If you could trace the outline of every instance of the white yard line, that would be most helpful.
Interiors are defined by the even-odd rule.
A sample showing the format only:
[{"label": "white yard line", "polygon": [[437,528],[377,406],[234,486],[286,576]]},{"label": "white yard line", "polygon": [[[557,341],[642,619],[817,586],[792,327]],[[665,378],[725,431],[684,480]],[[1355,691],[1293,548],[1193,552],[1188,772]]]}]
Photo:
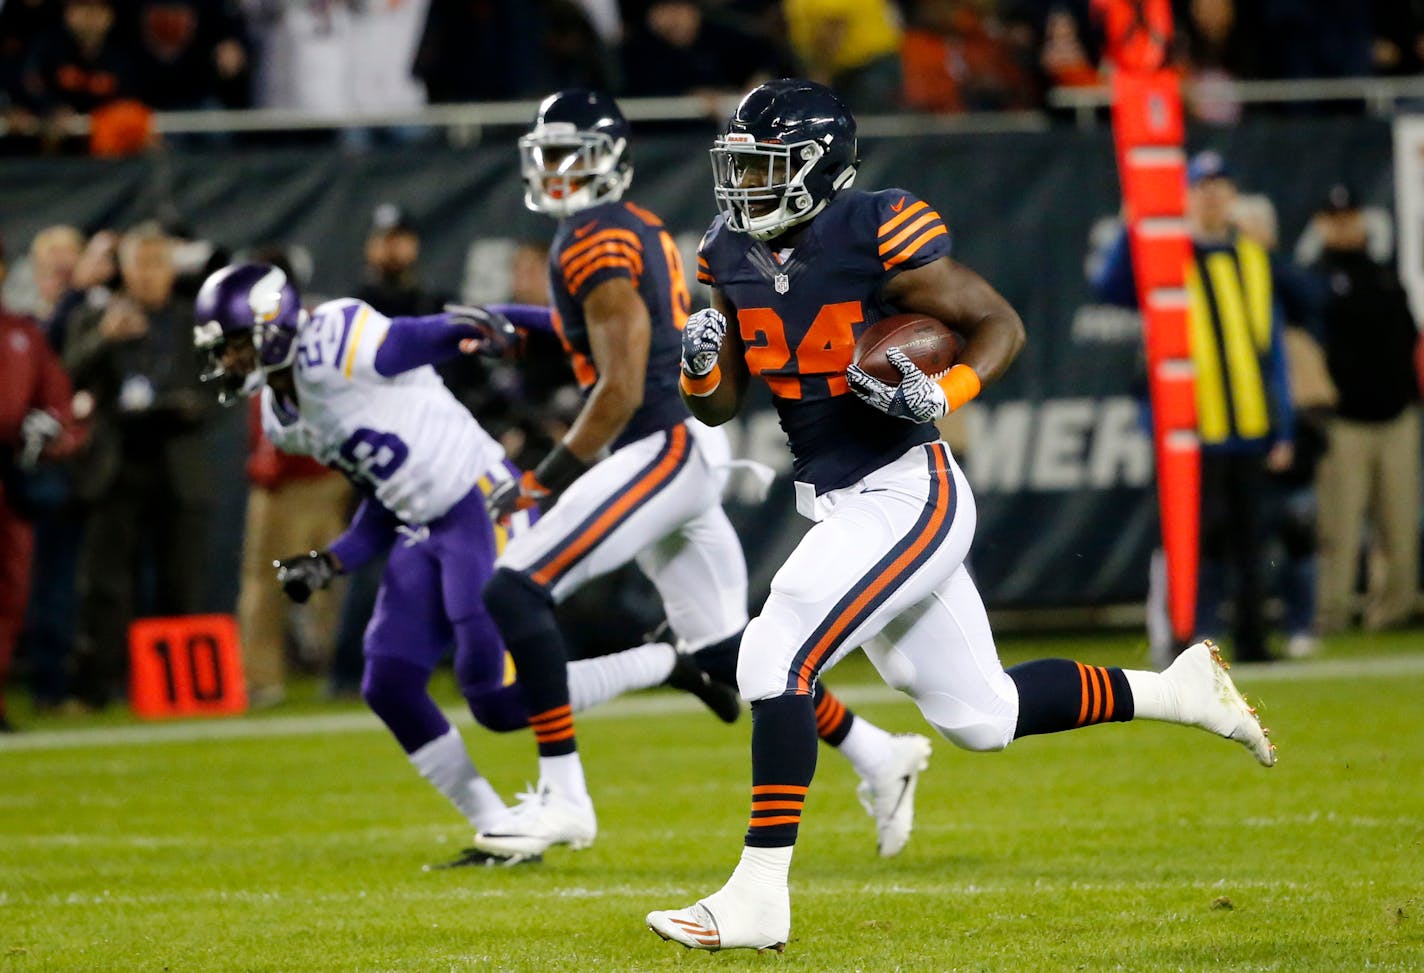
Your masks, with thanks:
[{"label": "white yard line", "polygon": [[[56,750],[106,746],[133,746],[231,739],[244,739],[377,731],[383,728],[374,715],[364,711],[296,716],[268,716],[39,731],[0,736],[0,756],[14,752]],[[1424,654],[1379,657],[1233,666],[1232,673],[1248,688],[1259,684],[1358,679],[1383,679],[1424,675]],[[579,720],[641,718],[684,714],[701,710],[701,704],[684,694],[659,693],[622,698],[579,715]],[[903,701],[903,695],[879,683],[834,687],[837,695],[852,706]],[[464,726],[472,721],[464,707],[449,707],[444,713],[453,722]]]}]

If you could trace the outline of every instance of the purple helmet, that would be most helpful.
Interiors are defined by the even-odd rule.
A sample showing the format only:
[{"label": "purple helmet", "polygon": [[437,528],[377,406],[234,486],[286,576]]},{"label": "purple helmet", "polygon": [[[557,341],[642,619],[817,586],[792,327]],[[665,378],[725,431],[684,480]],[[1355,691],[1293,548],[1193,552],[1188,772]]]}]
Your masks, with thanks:
[{"label": "purple helmet", "polygon": [[[269,264],[245,263],[230,265],[211,274],[202,285],[195,302],[194,345],[206,358],[202,381],[219,383],[219,401],[228,406],[240,397],[251,396],[263,387],[267,371],[290,367],[296,355],[298,331],[307,318],[296,289],[282,270]],[[250,341],[255,357],[254,367],[242,373],[229,372],[222,362],[230,341]]]}]

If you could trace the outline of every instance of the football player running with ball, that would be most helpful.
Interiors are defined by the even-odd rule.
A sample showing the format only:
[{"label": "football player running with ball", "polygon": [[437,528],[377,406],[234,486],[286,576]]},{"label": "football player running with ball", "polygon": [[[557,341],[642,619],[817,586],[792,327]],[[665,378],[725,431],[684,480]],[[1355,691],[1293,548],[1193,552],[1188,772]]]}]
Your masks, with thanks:
[{"label": "football player running with ball", "polygon": [[[556,324],[586,397],[582,411],[561,443],[538,468],[497,487],[490,498],[490,511],[501,522],[521,511],[550,506],[533,528],[511,541],[485,591],[485,600],[517,668],[538,746],[539,787],[475,837],[476,848],[512,859],[539,854],[552,845],[585,846],[596,837],[596,818],[576,745],[563,640],[555,623],[554,606],[590,580],[634,560],[658,589],[672,633],[703,669],[729,686],[736,681],[736,653],[747,618],[747,570],[739,541],[721,506],[721,493],[733,460],[724,434],[691,419],[677,389],[682,330],[691,303],[677,244],[656,215],[624,198],[632,176],[628,126],[613,98],[583,89],[552,94],[541,104],[533,129],[519,141],[527,207],[561,220],[549,256]],[[813,733],[841,750],[862,777],[861,796],[877,825],[879,852],[893,856],[911,834],[915,782],[928,761],[930,741],[918,735],[893,736],[857,716],[820,688],[812,705]]]},{"label": "football player running with ball", "polygon": [[[436,666],[454,644],[454,672],[475,720],[495,732],[522,729],[530,723],[512,666],[479,596],[507,537],[528,529],[529,515],[519,515],[508,530],[493,525],[484,506],[491,489],[520,475],[499,444],[486,433],[430,367],[465,353],[499,352],[518,336],[510,318],[526,329],[549,329],[548,310],[526,306],[450,307],[440,315],[387,318],[358,299],[325,302],[308,315],[282,269],[250,262],[225,267],[207,278],[196,299],[194,340],[208,362],[203,378],[216,384],[225,405],[260,393],[263,431],[279,450],[311,456],[345,474],[364,497],[347,530],[326,548],[279,561],[276,579],[296,602],[387,550],[391,552],[364,640],[363,698],[393,734],[415,768],[479,830],[498,819],[506,805],[470,760],[459,732],[446,719],[426,688]],[[723,719],[735,719],[739,704],[669,644],[654,643],[575,664],[570,680],[575,710],[632,690],[667,683],[699,694]],[[467,864],[486,857],[467,852]]]},{"label": "football player running with ball", "polygon": [[[1024,328],[1016,312],[982,278],[949,259],[949,231],[934,209],[905,190],[852,191],[857,159],[854,121],[835,93],[820,84],[785,79],[761,85],[743,99],[712,151],[719,214],[700,245],[699,275],[713,287],[713,308],[692,315],[683,333],[682,390],[693,415],[712,425],[735,416],[752,375],[768,382],[793,453],[798,511],[816,523],[773,579],[771,595],[743,636],[737,681],[753,713],[751,816],[740,861],[724,887],[688,908],[650,913],[646,921],[657,934],[689,947],[783,949],[790,932],[789,868],[802,810],[817,761],[812,693],[823,671],[860,645],[887,683],[912,697],[931,726],[955,745],[975,751],[999,751],[1019,737],[1138,717],[1197,726],[1242,743],[1263,766],[1274,763],[1274,747],[1208,644],[1193,645],[1163,674],[1043,659],[1003,670],[981,599],[964,565],[975,527],[975,504],[967,481],[932,423],[967,402],[1008,367],[1024,343]],[[936,382],[896,351],[886,353],[903,377],[897,387],[883,383],[851,363],[855,339],[878,319],[909,311],[935,317],[968,339],[959,363]]]}]

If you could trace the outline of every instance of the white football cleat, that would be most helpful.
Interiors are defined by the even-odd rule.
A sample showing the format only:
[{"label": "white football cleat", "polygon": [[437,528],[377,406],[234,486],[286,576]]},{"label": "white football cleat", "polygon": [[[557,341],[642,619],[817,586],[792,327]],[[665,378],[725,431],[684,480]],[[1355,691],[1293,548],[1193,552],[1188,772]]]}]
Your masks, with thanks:
[{"label": "white football cleat", "polygon": [[733,890],[730,885],[685,909],[650,912],[646,918],[647,926],[665,940],[674,941],[686,947],[713,951],[732,948],[751,948],[763,952],[770,950],[784,952],[790,929],[789,890],[783,889],[778,892]]},{"label": "white football cleat", "polygon": [[891,737],[890,758],[872,776],[864,777],[856,791],[862,806],[876,821],[878,854],[883,857],[893,857],[903,850],[910,837],[914,819],[914,801],[919,774],[926,769],[931,752],[931,740],[918,734],[897,734]]},{"label": "white football cleat", "polygon": [[1229,667],[1215,644],[1208,640],[1195,644],[1184,650],[1162,675],[1172,688],[1180,722],[1199,727],[1240,743],[1250,750],[1260,764],[1269,768],[1276,763],[1276,749],[1269,739],[1269,730],[1262,726],[1256,711],[1237,688],[1227,671]]},{"label": "white football cleat", "polygon": [[597,823],[593,805],[587,797],[573,798],[559,792],[546,782],[541,782],[536,791],[519,794],[517,804],[507,809],[489,828],[478,833],[474,839],[474,848],[489,854],[516,861],[541,855],[553,845],[567,845],[575,851],[590,846],[596,837]]}]

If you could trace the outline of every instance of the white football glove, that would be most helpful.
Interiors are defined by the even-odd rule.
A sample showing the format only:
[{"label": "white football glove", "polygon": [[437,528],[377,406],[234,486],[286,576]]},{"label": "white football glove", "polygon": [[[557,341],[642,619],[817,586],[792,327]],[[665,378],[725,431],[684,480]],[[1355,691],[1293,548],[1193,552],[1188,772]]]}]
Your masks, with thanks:
[{"label": "white football glove", "polygon": [[898,347],[893,346],[886,349],[886,358],[901,372],[902,380],[898,386],[892,386],[872,376],[857,365],[852,364],[846,371],[847,384],[861,400],[890,416],[920,423],[936,421],[949,411],[948,400],[939,384],[918,368]]},{"label": "white football glove", "polygon": [[713,308],[705,308],[690,315],[682,333],[682,348],[681,367],[686,374],[694,378],[702,378],[709,374],[717,364],[718,358],[726,333],[727,323],[723,314]]}]

